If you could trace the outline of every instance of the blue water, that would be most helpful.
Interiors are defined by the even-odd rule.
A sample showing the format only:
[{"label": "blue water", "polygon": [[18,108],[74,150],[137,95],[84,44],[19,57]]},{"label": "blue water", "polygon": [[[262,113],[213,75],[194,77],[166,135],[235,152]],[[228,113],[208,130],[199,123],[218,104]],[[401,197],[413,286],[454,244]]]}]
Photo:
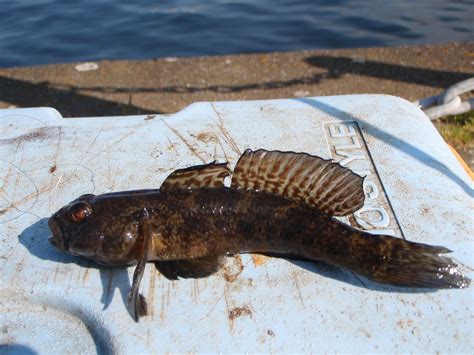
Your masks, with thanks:
[{"label": "blue water", "polygon": [[457,1],[441,0],[428,0],[424,1],[408,0],[389,1],[383,0],[336,0],[294,1],[263,0],[247,1],[212,0],[162,1],[142,0],[127,4],[123,1],[99,1],[87,0],[74,2],[62,0],[28,0],[6,1],[0,0],[0,67],[107,59],[144,59],[173,56],[190,56],[296,50],[305,49],[381,46],[469,41],[474,40],[474,0]]}]

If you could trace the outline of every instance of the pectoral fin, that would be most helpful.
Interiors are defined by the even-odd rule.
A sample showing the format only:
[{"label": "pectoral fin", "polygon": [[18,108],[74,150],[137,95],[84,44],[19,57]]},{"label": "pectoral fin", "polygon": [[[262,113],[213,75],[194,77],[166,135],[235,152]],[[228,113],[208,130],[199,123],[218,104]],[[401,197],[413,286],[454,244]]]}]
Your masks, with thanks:
[{"label": "pectoral fin", "polygon": [[209,164],[193,166],[183,169],[179,169],[170,174],[165,180],[160,188],[161,191],[166,191],[176,189],[189,189],[207,187],[214,188],[223,187],[225,177],[229,176],[231,172],[228,168],[226,163],[219,163],[213,162]]},{"label": "pectoral fin", "polygon": [[141,316],[147,315],[147,305],[145,297],[139,293],[139,288],[145,269],[147,261],[149,248],[150,248],[152,237],[151,227],[149,223],[148,215],[145,210],[145,215],[141,219],[139,227],[139,240],[136,242],[141,242],[143,248],[140,259],[134,271],[132,285],[128,298],[128,303],[132,317],[137,323]]},{"label": "pectoral fin", "polygon": [[236,165],[233,173],[231,187],[266,192],[283,196],[287,198],[304,202],[315,207],[332,216],[345,216],[358,210],[363,206],[365,197],[363,186],[363,178],[337,163],[304,153],[259,150],[255,151],[248,149],[240,158]]},{"label": "pectoral fin", "polygon": [[195,259],[183,260],[157,261],[154,263],[160,273],[170,280],[176,280],[179,278],[201,278],[206,277],[216,272],[221,268],[225,261],[225,256],[215,256],[214,255]]}]

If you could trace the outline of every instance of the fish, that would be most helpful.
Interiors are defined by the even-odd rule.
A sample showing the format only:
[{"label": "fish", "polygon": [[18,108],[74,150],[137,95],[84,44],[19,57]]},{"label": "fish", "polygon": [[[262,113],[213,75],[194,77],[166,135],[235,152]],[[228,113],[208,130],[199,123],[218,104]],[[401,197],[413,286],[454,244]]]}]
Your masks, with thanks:
[{"label": "fish", "polygon": [[469,287],[470,279],[462,274],[456,262],[442,254],[452,252],[448,248],[413,242],[386,235],[375,235],[341,222],[337,217],[350,215],[363,207],[365,199],[363,184],[364,178],[335,162],[305,153],[247,149],[238,160],[232,173],[227,163],[212,162],[176,170],[169,175],[158,189],[138,190],[107,193],[99,195],[89,194],[82,195],[54,213],[48,221],[52,234],[48,241],[62,251],[93,260],[99,264],[107,266],[121,266],[136,265],[128,300],[129,312],[136,321],[147,313],[146,299],[138,292],[147,262],[153,262],[160,273],[170,280],[208,277],[223,267],[226,257],[244,253],[258,253],[284,257],[293,257],[327,264],[348,270],[378,283],[401,287],[440,289]]}]

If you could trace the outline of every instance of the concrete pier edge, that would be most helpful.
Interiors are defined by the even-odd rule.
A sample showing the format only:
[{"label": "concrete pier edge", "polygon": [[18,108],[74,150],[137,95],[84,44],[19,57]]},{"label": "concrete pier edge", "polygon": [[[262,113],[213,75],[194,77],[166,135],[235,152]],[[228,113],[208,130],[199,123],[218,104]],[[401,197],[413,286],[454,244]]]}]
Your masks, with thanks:
[{"label": "concrete pier edge", "polygon": [[[251,100],[364,93],[375,93],[399,96],[411,101],[439,93],[451,85],[474,76],[474,42],[445,44],[371,48],[363,48],[231,55],[207,57],[161,58],[145,60],[107,60],[96,62],[91,66],[74,63],[57,64],[27,67],[0,68],[0,108],[49,106],[55,108],[65,117],[92,116],[106,116],[177,112],[195,101]],[[473,155],[474,147],[471,141],[466,147],[455,147],[472,168],[474,164]]]}]

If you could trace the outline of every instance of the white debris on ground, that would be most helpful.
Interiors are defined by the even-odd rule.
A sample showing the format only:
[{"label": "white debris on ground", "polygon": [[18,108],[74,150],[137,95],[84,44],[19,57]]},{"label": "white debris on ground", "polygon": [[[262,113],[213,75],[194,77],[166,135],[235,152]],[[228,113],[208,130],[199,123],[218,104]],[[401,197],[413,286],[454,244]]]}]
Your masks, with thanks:
[{"label": "white debris on ground", "polygon": [[88,71],[97,70],[99,66],[98,65],[97,63],[91,62],[86,62],[84,63],[76,64],[75,69],[80,72],[84,72]]}]

